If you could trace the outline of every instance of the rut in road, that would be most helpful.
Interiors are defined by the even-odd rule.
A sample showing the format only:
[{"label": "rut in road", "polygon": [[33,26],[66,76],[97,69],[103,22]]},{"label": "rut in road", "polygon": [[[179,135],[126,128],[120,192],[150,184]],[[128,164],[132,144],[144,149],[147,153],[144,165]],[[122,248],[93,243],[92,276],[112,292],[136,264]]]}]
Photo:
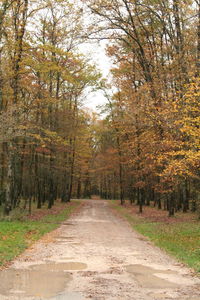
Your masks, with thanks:
[{"label": "rut in road", "polygon": [[151,300],[171,299],[184,300],[200,300],[200,280],[194,277],[191,272],[154,246],[142,236],[132,230],[128,223],[114,214],[107,201],[99,200],[84,200],[84,204],[80,212],[73,216],[57,230],[47,235],[15,261],[9,269],[0,272],[0,300],[37,300],[41,299],[60,300],[79,300],[83,299],[106,300],[112,299]]}]

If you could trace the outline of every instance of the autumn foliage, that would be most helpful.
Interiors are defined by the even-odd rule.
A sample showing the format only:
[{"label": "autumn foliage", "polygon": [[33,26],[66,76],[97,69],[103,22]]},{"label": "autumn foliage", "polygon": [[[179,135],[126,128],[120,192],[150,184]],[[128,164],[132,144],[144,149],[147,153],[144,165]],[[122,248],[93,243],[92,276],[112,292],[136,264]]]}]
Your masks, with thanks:
[{"label": "autumn foliage", "polygon": [[[171,1],[85,0],[76,5],[70,1],[54,0],[49,1],[3,0],[0,3],[0,135],[0,204],[6,214],[18,206],[29,207],[29,212],[34,201],[40,209],[46,202],[50,209],[57,198],[66,203],[73,197],[89,197],[94,194],[106,198],[119,198],[123,205],[126,198],[138,205],[141,213],[144,205],[152,205],[168,210],[170,217],[178,210],[197,210],[200,202],[199,177],[200,93],[200,1]],[[100,39],[107,40],[107,54],[112,61],[111,80],[100,80],[100,75],[88,58],[79,53],[79,44]],[[84,97],[94,88],[102,88],[107,99],[101,118],[85,110],[82,105]]]},{"label": "autumn foliage", "polygon": [[[108,84],[106,93],[109,103],[107,107],[107,135],[112,131],[112,136],[109,140],[110,144],[104,152],[104,161],[101,155],[103,173],[108,174],[106,192],[111,198],[116,195],[110,192],[113,188],[116,192],[114,181],[110,184],[109,178],[118,174],[118,198],[121,193],[121,201],[123,205],[123,199],[129,197],[131,202],[136,202],[140,207],[141,213],[144,204],[149,206],[151,202],[159,208],[168,209],[170,217],[176,211],[181,209],[185,212],[190,209],[195,211],[199,204],[199,150],[200,100],[199,70],[200,48],[200,1],[172,1],[130,1],[124,0],[114,1],[88,0],[87,3],[92,13],[100,21],[99,32],[108,39],[107,53],[113,61],[112,76],[112,81]],[[116,155],[118,152],[118,170],[105,163],[111,148],[113,152],[113,166],[116,166]]]}]

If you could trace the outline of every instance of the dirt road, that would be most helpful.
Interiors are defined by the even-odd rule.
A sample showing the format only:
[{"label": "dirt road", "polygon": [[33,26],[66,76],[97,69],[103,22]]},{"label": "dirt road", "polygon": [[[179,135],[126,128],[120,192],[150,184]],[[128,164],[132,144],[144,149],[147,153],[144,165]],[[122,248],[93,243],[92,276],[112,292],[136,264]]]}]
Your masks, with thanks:
[{"label": "dirt road", "polygon": [[81,211],[66,222],[59,229],[43,238],[14,262],[10,269],[0,272],[0,300],[37,300],[41,299],[60,300],[102,299],[111,300],[121,299],[142,300],[174,299],[181,300],[200,300],[200,280],[194,277],[190,271],[165,254],[140,235],[134,232],[128,224],[113,213],[106,201],[94,200],[87,200]]}]

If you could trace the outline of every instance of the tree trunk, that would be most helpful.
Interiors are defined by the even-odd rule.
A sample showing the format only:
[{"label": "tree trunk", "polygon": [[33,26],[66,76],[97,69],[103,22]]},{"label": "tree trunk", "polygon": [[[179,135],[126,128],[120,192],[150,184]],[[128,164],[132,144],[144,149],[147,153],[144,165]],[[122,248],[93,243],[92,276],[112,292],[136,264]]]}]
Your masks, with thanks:
[{"label": "tree trunk", "polygon": [[169,200],[169,208],[168,206],[169,213],[169,217],[170,217],[174,216],[175,210],[175,202],[174,204],[175,200],[174,193],[175,192],[171,193]]},{"label": "tree trunk", "polygon": [[6,189],[6,195],[4,207],[4,215],[8,216],[9,215],[11,210],[12,210],[12,183],[13,171],[13,167],[12,156],[13,158],[12,147],[13,147],[12,143],[9,143],[8,146],[8,154],[7,161],[8,159],[7,166],[7,175],[6,186],[5,191]]},{"label": "tree trunk", "polygon": [[198,4],[197,3],[198,7],[198,18],[197,33],[197,55],[196,70],[196,76],[197,78],[200,74],[200,0]]}]

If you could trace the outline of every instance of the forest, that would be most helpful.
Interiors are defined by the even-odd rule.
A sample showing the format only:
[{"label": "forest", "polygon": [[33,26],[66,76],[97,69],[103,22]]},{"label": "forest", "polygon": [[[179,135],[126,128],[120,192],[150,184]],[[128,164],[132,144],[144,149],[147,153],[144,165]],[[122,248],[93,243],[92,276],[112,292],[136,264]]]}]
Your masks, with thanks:
[{"label": "forest", "polygon": [[[177,211],[200,211],[200,205],[200,151],[200,5],[200,0],[84,0],[76,2],[68,0],[0,0],[0,196],[0,209],[5,217],[19,207],[30,214],[34,205],[39,209],[46,205],[50,210],[57,200],[68,203],[72,198],[89,198],[93,195],[98,195],[104,199],[120,199],[122,206],[127,199],[142,212],[144,206],[152,205],[167,211],[169,216],[173,216]],[[106,40],[106,52],[112,63],[109,80],[104,79],[94,61],[80,51],[80,44]],[[100,89],[108,101],[101,108],[101,114],[85,109],[84,102],[87,94]]]}]

